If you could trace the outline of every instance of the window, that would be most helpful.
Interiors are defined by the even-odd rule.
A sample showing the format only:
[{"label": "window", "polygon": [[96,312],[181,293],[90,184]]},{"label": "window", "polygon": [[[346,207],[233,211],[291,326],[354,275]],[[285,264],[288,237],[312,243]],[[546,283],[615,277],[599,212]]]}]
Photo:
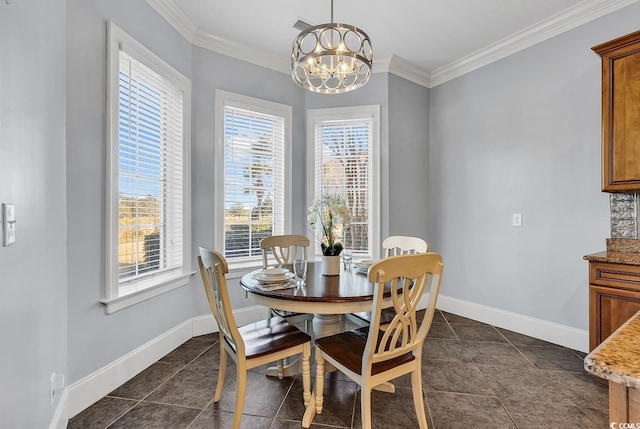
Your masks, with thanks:
[{"label": "window", "polygon": [[[310,110],[308,114],[308,190],[309,206],[314,198],[322,194],[339,194],[343,196],[352,213],[352,222],[350,228],[343,233],[342,239],[347,247],[353,249],[353,254],[363,258],[377,258],[379,245],[379,118],[379,105],[342,108]],[[319,240],[316,239],[315,253],[320,255]],[[321,237],[321,233],[316,233],[315,237]]]},{"label": "window", "polygon": [[218,90],[216,94],[216,234],[215,247],[224,250],[225,257],[233,267],[251,266],[261,262],[260,240],[266,236],[289,233],[291,227],[290,206],[291,168],[290,164],[291,130],[292,107]]},{"label": "window", "polygon": [[110,22],[109,29],[109,43],[107,131],[108,152],[107,159],[107,300],[108,312],[112,312],[176,287],[188,284],[190,272],[190,238],[189,223],[190,203],[189,176],[187,170],[189,163],[189,131],[190,81]]}]

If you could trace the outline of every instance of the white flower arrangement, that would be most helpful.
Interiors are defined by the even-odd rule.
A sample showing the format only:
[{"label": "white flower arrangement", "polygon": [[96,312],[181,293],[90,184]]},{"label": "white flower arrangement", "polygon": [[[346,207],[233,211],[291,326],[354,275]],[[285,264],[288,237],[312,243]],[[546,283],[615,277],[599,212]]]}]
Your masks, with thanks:
[{"label": "white flower arrangement", "polygon": [[315,226],[318,221],[322,229],[322,238],[321,247],[324,256],[338,256],[344,247],[342,243],[335,240],[335,234],[337,225],[341,224],[343,229],[347,229],[351,221],[351,214],[342,195],[335,194],[334,196],[323,194],[320,198],[316,198],[309,209],[308,221],[311,226]]}]

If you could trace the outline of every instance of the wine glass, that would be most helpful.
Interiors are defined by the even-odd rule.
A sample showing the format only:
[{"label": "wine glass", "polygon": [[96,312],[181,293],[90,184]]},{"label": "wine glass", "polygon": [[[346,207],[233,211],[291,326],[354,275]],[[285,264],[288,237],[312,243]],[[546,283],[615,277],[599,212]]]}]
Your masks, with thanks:
[{"label": "wine glass", "polygon": [[296,283],[299,285],[303,285],[306,283],[307,261],[308,260],[301,258],[294,260],[293,269],[294,267],[294,274],[296,277]]}]

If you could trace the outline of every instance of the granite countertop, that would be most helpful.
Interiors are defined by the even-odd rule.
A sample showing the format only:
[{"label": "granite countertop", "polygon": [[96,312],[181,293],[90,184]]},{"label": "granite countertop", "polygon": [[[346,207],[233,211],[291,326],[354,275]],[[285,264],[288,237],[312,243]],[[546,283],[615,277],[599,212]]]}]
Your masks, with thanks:
[{"label": "granite countertop", "polygon": [[590,353],[584,358],[584,368],[589,372],[604,379],[636,389],[640,389],[640,311],[633,316]]},{"label": "granite countertop", "polygon": [[583,256],[583,258],[592,262],[598,262],[613,263],[631,265],[640,265],[640,240],[634,239],[610,238],[606,240],[607,246],[607,250]]}]

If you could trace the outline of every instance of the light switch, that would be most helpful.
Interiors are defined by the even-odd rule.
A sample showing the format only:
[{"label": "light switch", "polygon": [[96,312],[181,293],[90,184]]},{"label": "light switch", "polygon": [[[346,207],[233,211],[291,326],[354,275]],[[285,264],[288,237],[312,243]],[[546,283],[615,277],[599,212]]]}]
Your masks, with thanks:
[{"label": "light switch", "polygon": [[14,205],[9,203],[2,203],[3,225],[3,247],[9,246],[15,243],[16,237],[16,225],[15,212]]}]

